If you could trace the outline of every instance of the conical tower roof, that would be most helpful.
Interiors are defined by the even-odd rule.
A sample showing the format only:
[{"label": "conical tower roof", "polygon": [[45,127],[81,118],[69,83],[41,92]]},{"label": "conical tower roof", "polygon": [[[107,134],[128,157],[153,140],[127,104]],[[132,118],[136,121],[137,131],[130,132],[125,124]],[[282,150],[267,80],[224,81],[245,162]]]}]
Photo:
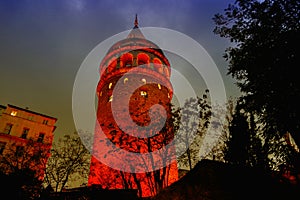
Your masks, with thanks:
[{"label": "conical tower roof", "polygon": [[128,34],[127,38],[136,38],[145,39],[144,35],[143,35],[138,26],[138,20],[137,15],[136,13],[134,24],[134,26],[130,33]]}]

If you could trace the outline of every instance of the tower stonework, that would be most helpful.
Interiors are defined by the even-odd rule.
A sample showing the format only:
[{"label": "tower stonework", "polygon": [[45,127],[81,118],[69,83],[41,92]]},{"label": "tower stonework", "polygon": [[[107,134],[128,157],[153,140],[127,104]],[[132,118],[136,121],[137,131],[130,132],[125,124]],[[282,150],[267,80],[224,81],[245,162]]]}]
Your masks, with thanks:
[{"label": "tower stonework", "polygon": [[[97,108],[97,120],[95,128],[93,148],[88,185],[98,184],[107,189],[137,189],[139,196],[153,196],[161,189],[178,180],[178,174],[175,150],[175,146],[171,145],[174,135],[172,130],[171,113],[171,101],[173,92],[170,80],[171,68],[168,60],[160,48],[152,42],[146,39],[138,26],[137,16],[133,28],[126,38],[116,43],[110,48],[100,64],[100,79],[97,88],[98,107]],[[145,157],[140,157],[137,155],[148,155]],[[159,150],[164,150],[154,154]]]}]

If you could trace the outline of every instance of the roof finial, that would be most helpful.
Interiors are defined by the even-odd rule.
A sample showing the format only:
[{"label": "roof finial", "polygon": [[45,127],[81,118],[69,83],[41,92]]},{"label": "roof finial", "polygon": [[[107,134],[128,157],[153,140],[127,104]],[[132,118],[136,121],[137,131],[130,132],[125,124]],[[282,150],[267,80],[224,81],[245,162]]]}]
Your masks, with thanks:
[{"label": "roof finial", "polygon": [[138,28],[138,21],[137,14],[135,15],[134,28]]}]

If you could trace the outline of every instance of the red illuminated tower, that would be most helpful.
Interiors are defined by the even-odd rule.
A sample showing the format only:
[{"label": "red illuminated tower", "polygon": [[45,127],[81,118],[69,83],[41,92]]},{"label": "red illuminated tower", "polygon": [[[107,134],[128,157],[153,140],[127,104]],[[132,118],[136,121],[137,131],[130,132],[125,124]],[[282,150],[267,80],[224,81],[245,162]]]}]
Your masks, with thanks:
[{"label": "red illuminated tower", "polygon": [[126,38],[116,43],[110,48],[100,64],[100,80],[97,87],[98,106],[97,109],[97,120],[94,137],[93,152],[88,183],[89,185],[100,184],[103,188],[112,189],[137,189],[139,196],[150,196],[155,194],[161,189],[169,185],[178,179],[177,163],[175,157],[175,146],[170,144],[174,136],[170,120],[170,115],[171,109],[170,105],[172,97],[172,86],[170,82],[170,74],[171,70],[169,62],[160,48],[155,44],[145,38],[138,26],[138,21],[136,16],[133,29]]}]

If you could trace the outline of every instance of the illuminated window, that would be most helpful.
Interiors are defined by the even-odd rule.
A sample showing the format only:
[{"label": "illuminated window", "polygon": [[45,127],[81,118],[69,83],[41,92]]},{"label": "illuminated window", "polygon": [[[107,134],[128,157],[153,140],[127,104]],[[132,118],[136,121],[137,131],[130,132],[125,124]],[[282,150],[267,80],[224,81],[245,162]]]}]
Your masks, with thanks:
[{"label": "illuminated window", "polygon": [[48,120],[44,119],[43,121],[44,122],[42,123],[47,125],[48,124]]},{"label": "illuminated window", "polygon": [[165,66],[164,67],[164,72],[167,76],[168,78],[170,76],[168,68]]},{"label": "illuminated window", "polygon": [[111,102],[112,102],[113,98],[113,95],[110,96],[108,101]]},{"label": "illuminated window", "polygon": [[111,89],[112,85],[112,83],[109,83],[109,89]]},{"label": "illuminated window", "polygon": [[2,154],[5,148],[6,144],[6,142],[0,142],[0,156]]},{"label": "illuminated window", "polygon": [[45,135],[44,133],[39,133],[39,138],[38,136],[37,142],[42,143],[44,139]]},{"label": "illuminated window", "polygon": [[170,94],[168,92],[168,98],[170,98]]},{"label": "illuminated window", "polygon": [[100,93],[100,96],[102,96],[102,90]]},{"label": "illuminated window", "polygon": [[143,53],[140,53],[137,55],[137,59],[138,63],[137,61],[138,66],[142,67],[146,67],[149,62],[150,58],[147,54]]},{"label": "illuminated window", "polygon": [[5,132],[3,133],[10,134],[13,124],[6,124],[4,131]]},{"label": "illuminated window", "polygon": [[146,79],[142,78],[144,79],[141,79],[144,84],[146,84]]},{"label": "illuminated window", "polygon": [[133,55],[129,53],[125,53],[125,55],[124,53],[120,59],[120,63],[122,67],[131,67],[133,62]]},{"label": "illuminated window", "polygon": [[28,128],[24,128],[22,133],[21,138],[26,139],[28,134],[29,130]]},{"label": "illuminated window", "polygon": [[141,96],[146,97],[147,97],[147,92],[145,91],[141,91],[140,94]]},{"label": "illuminated window", "polygon": [[139,59],[138,64],[138,66],[144,67],[146,65],[144,64],[148,64],[144,61],[142,60],[140,61]]},{"label": "illuminated window", "polygon": [[159,84],[158,83],[158,88],[161,89],[161,85]]},{"label": "illuminated window", "polygon": [[12,116],[16,116],[17,115],[17,111],[13,111],[9,114]]},{"label": "illuminated window", "polygon": [[127,82],[128,82],[128,78],[124,78],[124,82],[123,80],[124,84]]}]

